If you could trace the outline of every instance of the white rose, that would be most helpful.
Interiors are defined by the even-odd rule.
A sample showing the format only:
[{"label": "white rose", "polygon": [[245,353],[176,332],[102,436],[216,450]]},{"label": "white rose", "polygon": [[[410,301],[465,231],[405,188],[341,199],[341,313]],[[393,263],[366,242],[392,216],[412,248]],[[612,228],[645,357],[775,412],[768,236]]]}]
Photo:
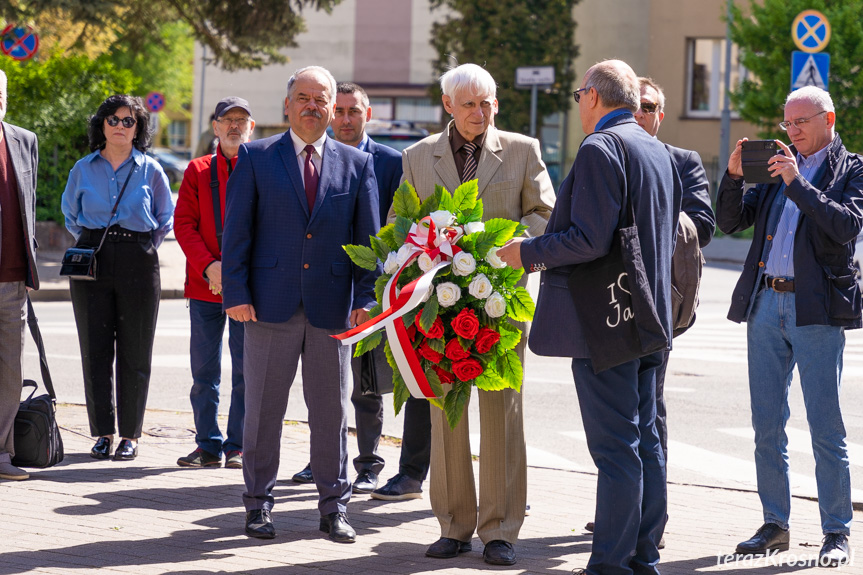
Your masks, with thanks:
[{"label": "white rose", "polygon": [[468,288],[469,294],[478,299],[486,299],[491,293],[493,288],[491,283],[484,274],[478,274],[469,285]]},{"label": "white rose", "polygon": [[465,251],[461,251],[453,256],[452,267],[454,275],[461,276],[467,276],[475,271],[476,267],[476,260],[471,254]]},{"label": "white rose", "polygon": [[413,252],[413,246],[409,244],[405,244],[398,250],[396,260],[397,265],[400,267],[406,262]]},{"label": "white rose", "polygon": [[450,225],[454,220],[454,216],[449,211],[443,210],[439,210],[430,213],[429,215],[432,219],[438,231]]},{"label": "white rose", "polygon": [[385,273],[390,274],[395,273],[398,269],[397,256],[396,252],[391,251],[388,255],[384,264],[384,269]]},{"label": "white rose", "polygon": [[464,226],[465,234],[468,235],[484,231],[484,222],[469,222]]},{"label": "white rose", "polygon": [[488,252],[485,259],[493,268],[502,269],[507,265],[497,254],[499,247],[492,247]]},{"label": "white rose", "polygon": [[498,292],[494,292],[486,301],[484,308],[489,317],[495,318],[503,316],[505,314],[507,305],[504,297]]},{"label": "white rose", "polygon": [[428,254],[424,252],[425,253],[421,253],[417,260],[420,268],[423,273],[427,272],[437,265],[441,260],[440,256],[437,256],[432,260]]},{"label": "white rose", "polygon": [[461,297],[461,291],[458,285],[451,282],[444,282],[437,286],[436,291],[439,305],[443,307],[450,307],[456,303]]}]

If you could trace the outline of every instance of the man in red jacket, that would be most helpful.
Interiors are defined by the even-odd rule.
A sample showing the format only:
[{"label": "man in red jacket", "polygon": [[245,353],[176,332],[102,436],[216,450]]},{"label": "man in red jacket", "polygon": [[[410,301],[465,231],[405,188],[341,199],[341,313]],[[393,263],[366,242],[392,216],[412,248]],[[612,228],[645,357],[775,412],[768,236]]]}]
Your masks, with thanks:
[{"label": "man in red jacket", "polygon": [[249,141],[255,125],[247,100],[231,96],[218,102],[214,113],[213,129],[219,143],[214,154],[192,160],[185,172],[175,212],[175,236],[187,258],[185,290],[184,294],[189,300],[191,324],[190,354],[193,383],[190,396],[195,422],[197,448],[187,456],[178,459],[178,465],[186,467],[220,467],[223,452],[227,468],[242,468],[242,449],[245,385],[243,375],[243,323],[229,319],[229,343],[232,365],[232,391],[226,438],[222,435],[217,421],[221,372],[222,338],[227,317],[222,308],[221,241],[225,209],[226,183],[235,166],[240,145]]}]

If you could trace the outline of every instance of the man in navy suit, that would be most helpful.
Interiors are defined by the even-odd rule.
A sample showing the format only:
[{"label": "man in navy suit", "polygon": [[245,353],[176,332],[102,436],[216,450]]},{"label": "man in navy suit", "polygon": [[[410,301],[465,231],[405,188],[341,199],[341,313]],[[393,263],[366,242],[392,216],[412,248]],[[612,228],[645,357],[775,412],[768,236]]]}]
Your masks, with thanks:
[{"label": "man in navy suit", "polygon": [[[595,522],[592,552],[587,568],[581,574],[658,574],[658,546],[665,523],[667,505],[664,458],[655,426],[655,373],[663,354],[658,352],[595,374],[581,325],[566,283],[573,266],[605,256],[609,251],[627,193],[632,199],[647,277],[665,333],[671,334],[671,260],[681,198],[680,182],[666,148],[638,126],[632,114],[639,106],[639,79],[625,62],[611,60],[598,63],[588,70],[574,96],[578,106],[583,130],[587,135],[569,175],[563,183],[545,235],[533,238],[513,240],[497,253],[510,265],[542,272],[541,287],[528,346],[539,355],[570,357],[588,447],[598,469]],[[630,164],[624,161],[624,152],[613,137],[602,132],[614,132],[624,141]]]},{"label": "man in navy suit", "polygon": [[312,65],[294,72],[288,83],[285,112],[292,128],[286,133],[241,145],[235,170],[229,180],[223,243],[223,294],[225,311],[231,318],[245,323],[246,418],[243,438],[246,521],[246,534],[267,539],[276,536],[270,513],[279,462],[281,429],[289,394],[300,357],[311,437],[311,466],[319,493],[320,529],[336,542],[354,542],[356,534],[345,514],[351,491],[347,471],[347,408],[349,393],[350,348],[330,337],[368,319],[368,311],[374,304],[374,281],[380,270],[364,270],[353,266],[342,245],[364,243],[379,230],[380,216],[372,156],[327,138],[326,131],[335,111],[336,81],[326,69]]},{"label": "man in navy suit", "polygon": [[[332,126],[334,137],[337,141],[372,155],[379,196],[381,223],[385,219],[402,174],[401,154],[392,148],[377,143],[365,133],[365,126],[372,116],[372,111],[367,94],[361,86],[351,82],[338,82]],[[352,486],[353,494],[368,494],[377,488],[378,478],[385,464],[383,457],[377,451],[382,430],[384,410],[382,395],[374,390],[363,390],[361,372],[363,359],[372,361],[377,378],[388,380],[378,384],[392,390],[392,370],[388,364],[381,348],[367,352],[368,358],[352,358],[352,368],[354,383],[351,399],[355,412],[356,430],[359,455],[352,461],[358,475]],[[292,477],[294,481],[300,483],[314,483],[314,478],[310,464]],[[430,443],[429,433],[425,434]]]}]

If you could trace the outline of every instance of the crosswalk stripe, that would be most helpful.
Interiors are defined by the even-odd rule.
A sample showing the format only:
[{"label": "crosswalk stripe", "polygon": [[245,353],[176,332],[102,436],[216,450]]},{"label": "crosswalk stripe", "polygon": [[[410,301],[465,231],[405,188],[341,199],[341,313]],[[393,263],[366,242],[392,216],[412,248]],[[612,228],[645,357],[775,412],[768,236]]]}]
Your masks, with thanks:
[{"label": "crosswalk stripe", "polygon": [[[811,437],[809,430],[800,429],[786,426],[786,434],[788,438],[788,448],[789,452],[804,453],[813,456]],[[721,428],[717,430],[722,433],[748,440],[754,449],[754,430],[750,427],[743,428]],[[856,465],[863,466],[863,445],[847,442],[846,444],[850,465]]]}]

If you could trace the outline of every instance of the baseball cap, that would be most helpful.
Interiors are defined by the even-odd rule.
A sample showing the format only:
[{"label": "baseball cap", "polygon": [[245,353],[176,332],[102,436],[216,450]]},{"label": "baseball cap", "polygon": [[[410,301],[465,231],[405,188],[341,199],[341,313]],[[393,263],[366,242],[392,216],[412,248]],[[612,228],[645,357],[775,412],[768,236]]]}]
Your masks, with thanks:
[{"label": "baseball cap", "polygon": [[252,115],[248,101],[238,97],[230,97],[220,100],[217,104],[215,110],[215,117],[216,119],[220,118],[231,109],[237,108],[247,112],[250,116]]}]

